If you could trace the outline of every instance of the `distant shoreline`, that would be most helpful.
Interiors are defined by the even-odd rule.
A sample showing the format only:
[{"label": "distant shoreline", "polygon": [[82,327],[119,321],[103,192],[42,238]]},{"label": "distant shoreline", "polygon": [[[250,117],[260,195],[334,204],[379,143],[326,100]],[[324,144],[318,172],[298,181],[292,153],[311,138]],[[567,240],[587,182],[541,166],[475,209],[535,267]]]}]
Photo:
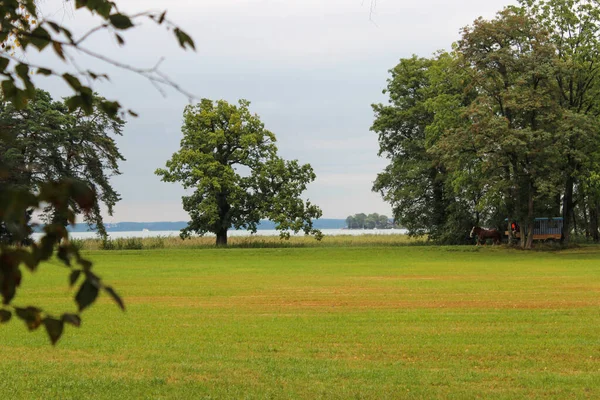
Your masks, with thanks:
[{"label": "distant shoreline", "polygon": [[[395,229],[321,229],[322,233],[327,236],[360,236],[371,235],[376,236],[403,235],[408,232],[404,229]],[[140,238],[163,237],[179,237],[180,230],[152,231],[148,230],[146,231],[108,231],[109,238],[113,239],[124,238]],[[275,236],[279,236],[280,232],[273,229],[262,229],[253,234],[249,231],[245,230],[232,230],[228,231],[228,237]],[[98,232],[90,231],[85,232],[69,232],[72,239],[98,239]],[[43,234],[34,232],[33,238],[36,240]],[[291,236],[304,236],[304,233],[301,231]],[[209,237],[214,236],[213,234],[203,235]]]}]

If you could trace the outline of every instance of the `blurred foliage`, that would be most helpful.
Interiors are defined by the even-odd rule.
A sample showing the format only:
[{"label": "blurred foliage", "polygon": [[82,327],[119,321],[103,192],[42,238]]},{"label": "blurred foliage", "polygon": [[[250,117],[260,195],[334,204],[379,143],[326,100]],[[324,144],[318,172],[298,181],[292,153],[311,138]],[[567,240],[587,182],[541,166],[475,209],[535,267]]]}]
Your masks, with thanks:
[{"label": "blurred foliage", "polygon": [[[106,190],[101,194],[94,183],[105,189],[110,188],[94,178],[85,177],[60,164],[52,174],[39,176],[33,184],[19,175],[41,172],[44,165],[35,166],[24,159],[15,138],[23,138],[22,125],[28,125],[43,115],[44,111],[34,110],[32,115],[2,126],[1,146],[9,148],[0,159],[0,273],[0,293],[3,303],[0,313],[0,323],[8,322],[14,316],[23,321],[30,331],[44,326],[53,345],[59,340],[66,324],[81,326],[80,313],[94,303],[100,291],[104,291],[124,310],[123,301],[111,286],[106,285],[92,270],[92,263],[80,255],[81,243],[71,244],[65,223],[74,225],[77,213],[92,217],[92,222],[98,222],[98,200],[111,207],[119,196]],[[172,32],[181,47],[194,49],[194,42],[187,34],[166,18],[166,12],[143,12],[132,15],[121,12],[116,1],[102,0],[75,0],[74,8],[89,11],[99,23],[77,37],[60,21],[47,18],[41,13],[35,0],[0,0],[0,83],[4,104],[25,115],[37,104],[34,99],[40,95],[32,78],[33,74],[58,77],[74,92],[65,102],[66,110],[59,110],[56,118],[68,118],[77,115],[107,115],[106,124],[118,123],[124,111],[119,103],[95,95],[88,82],[110,78],[102,72],[80,69],[75,61],[74,54],[84,54],[98,60],[143,75],[156,86],[166,85],[184,91],[156,68],[137,68],[119,62],[86,46],[88,38],[100,31],[110,32],[120,46],[126,44],[122,32],[134,27],[137,20],[144,19],[150,20]],[[79,285],[75,298],[77,313],[66,312],[58,316],[48,314],[39,306],[14,304],[13,300],[22,284],[24,268],[34,273],[43,261],[50,260],[54,255],[65,265],[70,286]],[[59,129],[43,138],[34,135],[28,138],[32,147],[38,144],[43,147],[46,140],[64,139],[78,141],[92,140],[90,133],[94,129],[88,124],[78,132]],[[70,68],[71,72],[59,73],[47,65],[31,64],[26,54],[31,51],[52,52]],[[83,169],[96,171],[96,179],[107,165],[89,158],[91,150],[74,146],[66,156],[80,163]],[[27,241],[31,231],[31,214],[50,209],[53,216],[43,229],[45,233],[39,242]],[[52,154],[52,160],[65,162],[64,155]],[[121,158],[115,146],[113,156],[115,164]],[[41,129],[31,129],[32,134]]]}]

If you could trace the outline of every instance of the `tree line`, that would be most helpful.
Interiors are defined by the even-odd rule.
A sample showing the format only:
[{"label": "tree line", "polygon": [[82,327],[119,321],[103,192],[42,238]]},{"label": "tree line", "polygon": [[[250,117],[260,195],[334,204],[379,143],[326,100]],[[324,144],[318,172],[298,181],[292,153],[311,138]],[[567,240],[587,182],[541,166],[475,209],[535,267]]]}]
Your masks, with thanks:
[{"label": "tree line", "polygon": [[387,216],[374,213],[368,215],[363,213],[353,215],[346,217],[346,227],[349,229],[387,229],[395,227],[395,225]]},{"label": "tree line", "polygon": [[462,30],[462,35],[451,51],[441,51],[428,58],[415,56],[403,59],[392,69],[384,93],[389,96],[389,103],[372,105],[376,116],[371,129],[378,134],[381,155],[389,160],[388,166],[377,177],[372,188],[392,205],[395,219],[413,235],[425,234],[443,243],[462,243],[473,225],[486,225],[505,230],[513,220],[522,227],[521,247],[532,247],[534,217],[564,217],[562,240],[567,245],[575,223],[595,240],[599,240],[598,223],[600,204],[600,26],[599,2],[583,0],[520,0],[519,5],[506,7],[490,20],[480,18]]}]

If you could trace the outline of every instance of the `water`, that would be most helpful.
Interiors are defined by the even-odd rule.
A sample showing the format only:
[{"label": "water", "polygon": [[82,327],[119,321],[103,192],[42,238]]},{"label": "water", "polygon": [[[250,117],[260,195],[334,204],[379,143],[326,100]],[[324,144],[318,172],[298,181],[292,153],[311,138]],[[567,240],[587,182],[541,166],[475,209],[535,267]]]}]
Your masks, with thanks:
[{"label": "water", "polygon": [[[405,229],[363,230],[332,229],[321,229],[323,235],[348,235],[352,236],[369,235],[392,235],[404,234],[408,233]],[[180,231],[134,231],[130,232],[108,232],[109,237],[113,239],[122,238],[130,238],[134,237],[138,238],[153,237],[175,237],[179,236]],[[97,238],[96,232],[72,232],[70,235],[71,238],[80,239],[92,239]],[[229,237],[245,237],[252,236],[251,232],[244,230],[231,230],[227,233]],[[258,230],[254,236],[279,236],[279,231],[275,230]],[[36,240],[40,238],[41,234],[37,233],[32,236]],[[303,231],[296,234],[292,234],[292,236],[304,236]],[[205,236],[214,236],[212,233]]]}]

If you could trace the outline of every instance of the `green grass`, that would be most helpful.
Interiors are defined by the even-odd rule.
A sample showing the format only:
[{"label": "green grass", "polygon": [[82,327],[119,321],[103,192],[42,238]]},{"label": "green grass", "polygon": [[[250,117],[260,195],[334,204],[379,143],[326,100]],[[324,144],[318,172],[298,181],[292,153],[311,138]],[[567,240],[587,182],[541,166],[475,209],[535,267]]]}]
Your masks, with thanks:
[{"label": "green grass", "polygon": [[[82,328],[69,328],[54,349],[42,330],[28,334],[20,320],[1,327],[0,391],[4,398],[75,399],[191,398],[237,399],[294,398],[314,399],[479,398],[600,398],[600,248],[589,247],[549,253],[508,250],[503,248],[386,246],[252,249],[168,249],[110,252],[88,251],[99,274],[121,292],[129,309],[123,314],[105,295],[84,315]],[[25,274],[23,291],[15,300],[17,304],[37,303],[58,311],[72,310],[72,291],[66,289],[67,273],[56,264],[34,275]]]}]

